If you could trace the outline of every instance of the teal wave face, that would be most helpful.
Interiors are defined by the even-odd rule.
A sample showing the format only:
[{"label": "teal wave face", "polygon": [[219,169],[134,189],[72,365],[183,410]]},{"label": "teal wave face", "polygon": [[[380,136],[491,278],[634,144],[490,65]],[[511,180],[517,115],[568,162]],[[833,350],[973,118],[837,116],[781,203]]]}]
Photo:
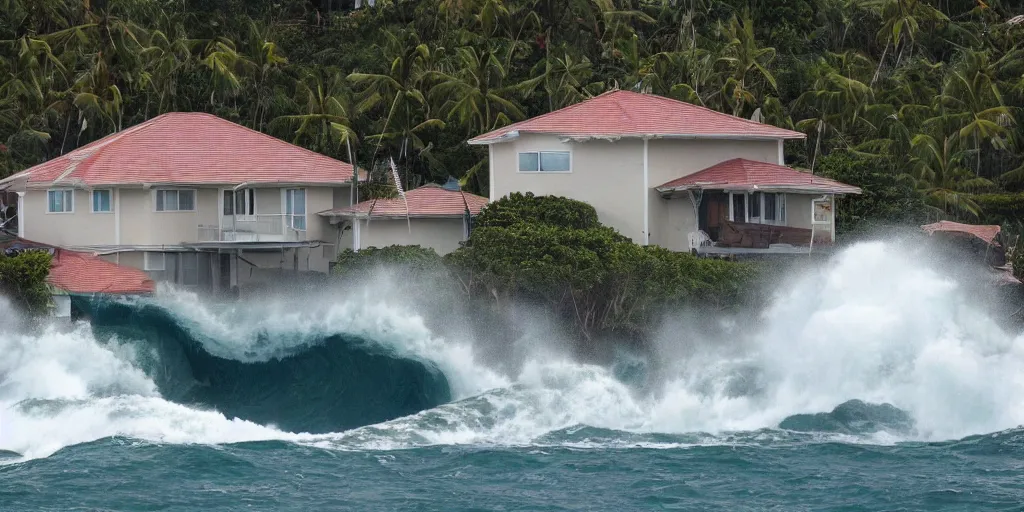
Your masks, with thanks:
[{"label": "teal wave face", "polygon": [[[96,339],[109,339],[115,336],[122,342],[133,343],[139,364],[154,381],[165,399],[202,408],[214,408],[229,417],[236,417],[294,432],[327,433],[381,422],[421,411],[451,401],[451,392],[446,377],[431,363],[397,355],[386,347],[361,338],[340,333],[313,336],[286,353],[265,361],[237,360],[213,355],[204,348],[204,341],[197,338],[169,311],[153,304],[82,300],[75,304],[89,314]],[[274,343],[268,333],[254,341],[258,344]]]}]

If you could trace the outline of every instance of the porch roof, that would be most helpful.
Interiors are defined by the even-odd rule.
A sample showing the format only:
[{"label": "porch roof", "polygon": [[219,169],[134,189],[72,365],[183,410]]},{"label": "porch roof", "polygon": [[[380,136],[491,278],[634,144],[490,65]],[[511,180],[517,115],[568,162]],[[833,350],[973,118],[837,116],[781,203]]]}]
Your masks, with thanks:
[{"label": "porch roof", "polygon": [[970,235],[979,238],[987,244],[992,245],[996,243],[996,239],[1001,231],[1001,227],[997,225],[975,225],[965,224],[948,221],[940,221],[935,223],[921,226],[922,229],[930,235],[936,232],[947,232]]},{"label": "porch roof", "polygon": [[155,291],[155,282],[143,271],[104,260],[94,255],[36,242],[8,235],[0,230],[0,249],[46,250],[52,255],[50,271],[46,282],[53,287],[70,294],[113,294],[122,295],[149,294]]},{"label": "porch roof", "polygon": [[770,191],[804,193],[858,194],[862,192],[860,188],[784,166],[738,158],[723,162],[697,172],[665,183],[655,188],[662,193],[689,190],[760,191]]}]

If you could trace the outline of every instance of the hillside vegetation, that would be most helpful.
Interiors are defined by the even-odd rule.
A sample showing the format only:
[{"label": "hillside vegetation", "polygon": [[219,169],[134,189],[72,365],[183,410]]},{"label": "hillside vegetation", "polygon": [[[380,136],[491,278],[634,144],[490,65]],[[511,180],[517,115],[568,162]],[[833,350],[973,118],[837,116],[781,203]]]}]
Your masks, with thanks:
[{"label": "hillside vegetation", "polygon": [[0,0],[0,176],[49,159],[120,129],[168,111],[207,111],[346,161],[351,147],[363,167],[393,156],[402,165],[406,187],[455,175],[473,190],[487,190],[486,151],[463,144],[467,138],[514,121],[551,111],[615,88],[651,92],[807,133],[807,140],[786,143],[789,163],[879,189],[856,212],[894,217],[923,211],[977,222],[990,207],[1003,216],[1020,210],[1024,176],[1019,105],[1024,105],[1024,17],[1024,6],[1008,0],[794,0],[763,2],[736,0],[378,0],[376,7],[353,11],[349,0]]}]

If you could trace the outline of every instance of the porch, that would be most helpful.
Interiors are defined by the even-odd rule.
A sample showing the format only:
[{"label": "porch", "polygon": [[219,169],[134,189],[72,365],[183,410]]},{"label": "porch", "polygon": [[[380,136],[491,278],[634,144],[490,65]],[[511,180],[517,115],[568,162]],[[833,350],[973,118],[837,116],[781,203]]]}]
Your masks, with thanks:
[{"label": "porch", "polygon": [[301,242],[307,240],[306,223],[306,215],[278,214],[255,214],[251,215],[223,216],[218,226],[204,225],[198,225],[198,242]]},{"label": "porch", "polygon": [[699,255],[786,255],[807,254],[830,247],[834,241],[834,194],[815,195],[780,192],[730,192],[708,191],[677,200],[697,202],[696,229],[688,234],[688,250]]}]

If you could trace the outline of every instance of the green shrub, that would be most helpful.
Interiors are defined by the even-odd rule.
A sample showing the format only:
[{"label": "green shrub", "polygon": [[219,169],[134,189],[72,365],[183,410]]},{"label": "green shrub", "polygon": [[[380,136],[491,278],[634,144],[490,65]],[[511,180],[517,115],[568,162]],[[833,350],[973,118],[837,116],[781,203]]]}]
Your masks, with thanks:
[{"label": "green shrub", "polygon": [[842,199],[837,210],[837,233],[842,234],[862,232],[879,225],[907,224],[916,225],[927,221],[927,208],[920,192],[893,173],[881,168],[881,162],[845,152],[835,152],[821,159],[817,170],[818,174],[862,189],[863,193]]},{"label": "green shrub", "polygon": [[472,233],[469,244],[445,257],[450,267],[464,278],[471,293],[503,303],[513,300],[525,300],[547,305],[574,323],[585,338],[601,330],[641,335],[656,325],[658,316],[670,308],[681,306],[718,309],[739,306],[757,274],[753,266],[717,260],[700,259],[687,253],[677,253],[658,247],[638,245],[597,221],[593,208],[579,201],[517,194],[491,203],[480,217],[490,214]]},{"label": "green shrub", "polygon": [[355,275],[382,267],[387,267],[412,272],[436,271],[443,268],[442,258],[433,250],[416,245],[412,246],[394,245],[380,248],[374,247],[365,248],[359,251],[345,250],[338,255],[337,263],[334,269],[336,275],[348,276]]},{"label": "green shrub", "polygon": [[51,295],[46,282],[50,269],[51,257],[47,252],[29,250],[22,252],[15,256],[11,257],[0,254],[0,293],[8,297],[17,307],[30,314],[42,314],[46,312],[51,304]]},{"label": "green shrub", "polygon": [[475,221],[475,227],[507,227],[522,222],[528,222],[532,224],[545,224],[557,227],[577,229],[588,229],[600,226],[596,210],[590,205],[581,201],[555,196],[536,196],[531,193],[520,193],[516,192],[487,205]]}]

